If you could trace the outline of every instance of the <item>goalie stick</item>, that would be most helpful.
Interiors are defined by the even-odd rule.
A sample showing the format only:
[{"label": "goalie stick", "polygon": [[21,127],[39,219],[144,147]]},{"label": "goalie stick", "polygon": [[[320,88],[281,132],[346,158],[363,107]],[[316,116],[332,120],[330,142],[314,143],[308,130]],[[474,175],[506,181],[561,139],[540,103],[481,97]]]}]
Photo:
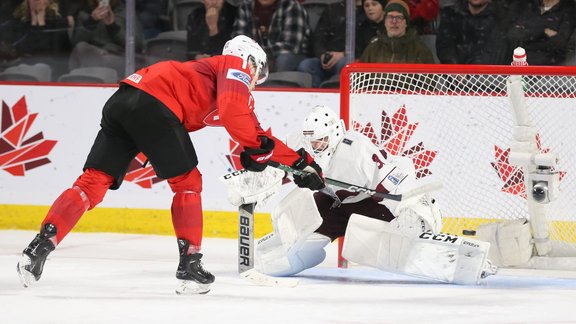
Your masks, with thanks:
[{"label": "goalie stick", "polygon": [[248,204],[243,204],[239,206],[239,218],[238,255],[238,270],[241,277],[246,280],[252,283],[263,286],[282,287],[295,287],[298,283],[297,279],[282,278],[272,277],[259,272],[254,269],[254,210],[257,203],[252,203]]},{"label": "goalie stick", "polygon": [[[324,178],[326,184],[328,184],[348,190],[353,192],[364,193],[377,198],[400,201],[425,193],[441,189],[443,184],[436,182],[428,183],[402,194],[394,194],[386,193],[364,187],[329,178]],[[286,165],[285,165],[272,161],[268,165],[296,175],[303,176],[308,174],[307,172],[295,169]]]}]

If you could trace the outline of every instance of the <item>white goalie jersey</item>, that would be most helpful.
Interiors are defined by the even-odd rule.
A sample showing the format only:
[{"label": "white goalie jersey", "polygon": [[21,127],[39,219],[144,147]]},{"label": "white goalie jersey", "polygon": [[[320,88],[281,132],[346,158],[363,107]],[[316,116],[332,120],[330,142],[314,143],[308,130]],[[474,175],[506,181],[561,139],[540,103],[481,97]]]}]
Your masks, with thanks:
[{"label": "white goalie jersey", "polygon": [[[394,194],[400,194],[412,188],[416,179],[414,166],[410,158],[395,156],[384,156],[377,146],[372,143],[369,138],[355,131],[347,131],[334,151],[328,158],[315,159],[317,163],[321,166],[325,177],[336,179],[340,181],[364,187]],[[287,139],[288,146],[295,148],[304,147],[304,137],[300,135],[295,135]],[[357,202],[370,197],[369,195],[362,193],[347,197],[341,203],[348,203]],[[385,200],[381,202],[392,211],[396,208],[396,202]],[[331,186],[334,192],[343,188]]]}]

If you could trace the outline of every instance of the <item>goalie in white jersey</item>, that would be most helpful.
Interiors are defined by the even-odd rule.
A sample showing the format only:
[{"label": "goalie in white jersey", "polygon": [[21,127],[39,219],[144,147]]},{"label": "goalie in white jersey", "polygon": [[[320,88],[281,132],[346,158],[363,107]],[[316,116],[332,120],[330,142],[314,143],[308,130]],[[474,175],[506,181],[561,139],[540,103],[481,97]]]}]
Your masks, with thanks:
[{"label": "goalie in white jersey", "polygon": [[[336,238],[345,235],[343,256],[351,261],[389,271],[413,275],[451,283],[474,284],[487,275],[495,273],[495,269],[486,258],[489,247],[488,243],[441,233],[442,223],[441,214],[434,200],[426,193],[398,201],[377,199],[366,193],[358,193],[331,186],[318,192],[297,188],[287,195],[272,211],[273,232],[260,239],[256,251],[256,266],[259,271],[272,276],[290,276],[320,264],[326,256],[324,247]],[[305,119],[302,134],[286,143],[293,148],[300,147],[310,153],[322,168],[325,177],[391,194],[402,194],[416,187],[415,168],[410,158],[385,155],[363,134],[353,131],[346,131],[343,123],[331,109],[316,105]]]}]

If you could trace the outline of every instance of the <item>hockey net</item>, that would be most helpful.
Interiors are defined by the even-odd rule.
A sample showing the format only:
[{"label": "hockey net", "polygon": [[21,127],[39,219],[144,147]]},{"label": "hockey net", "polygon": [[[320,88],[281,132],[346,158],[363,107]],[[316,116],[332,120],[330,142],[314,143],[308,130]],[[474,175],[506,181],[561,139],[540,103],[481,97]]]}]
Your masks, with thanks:
[{"label": "hockey net", "polygon": [[[546,221],[544,225],[542,239],[550,239],[552,248],[537,254],[549,257],[576,257],[576,143],[572,130],[576,122],[576,67],[540,67],[448,65],[358,64],[348,65],[341,74],[341,115],[348,127],[364,133],[387,154],[407,156],[413,159],[419,181],[441,181],[444,188],[434,194],[443,212],[444,220],[443,232],[457,235],[472,234],[482,224],[524,218],[529,220],[536,213],[545,213]],[[514,134],[519,118],[513,109],[507,82],[513,76],[521,76],[525,110],[534,130],[532,155],[552,153],[558,157],[559,194],[556,200],[544,205],[529,203],[532,186],[525,186],[527,168],[510,162],[510,149],[516,144]]]}]

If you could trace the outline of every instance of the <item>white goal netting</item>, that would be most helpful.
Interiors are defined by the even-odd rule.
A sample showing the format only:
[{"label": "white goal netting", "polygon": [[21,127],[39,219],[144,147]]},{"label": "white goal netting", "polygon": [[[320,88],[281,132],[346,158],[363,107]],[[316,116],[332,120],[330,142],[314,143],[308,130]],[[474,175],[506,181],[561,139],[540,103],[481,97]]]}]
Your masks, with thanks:
[{"label": "white goal netting", "polygon": [[511,163],[508,158],[513,139],[515,120],[505,81],[512,75],[522,75],[524,94],[528,114],[536,133],[533,139],[539,153],[555,153],[559,158],[560,194],[557,200],[545,205],[550,239],[556,243],[551,255],[562,256],[576,256],[576,137],[573,132],[576,122],[576,69],[572,67],[523,67],[493,66],[352,64],[344,69],[341,84],[341,115],[349,127],[360,131],[369,136],[387,154],[408,156],[412,158],[421,181],[442,181],[444,188],[434,194],[443,211],[444,219],[443,232],[460,235],[466,230],[475,230],[479,225],[490,222],[530,217],[526,199],[524,168]]}]

